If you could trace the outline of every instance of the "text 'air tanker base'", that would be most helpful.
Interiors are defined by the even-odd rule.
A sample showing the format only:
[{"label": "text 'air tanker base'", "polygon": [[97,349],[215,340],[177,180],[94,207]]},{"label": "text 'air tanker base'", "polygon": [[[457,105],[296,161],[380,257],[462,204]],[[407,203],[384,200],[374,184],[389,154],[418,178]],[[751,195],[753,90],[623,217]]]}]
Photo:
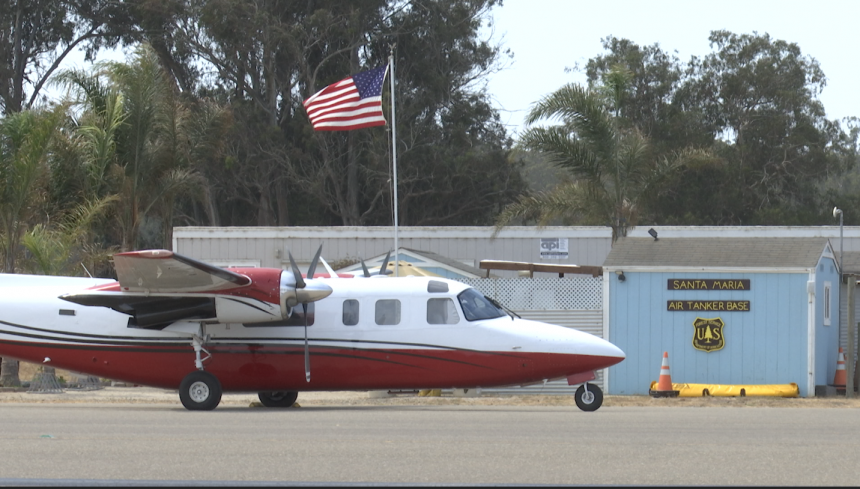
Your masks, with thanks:
[{"label": "text 'air tanker base'", "polygon": [[527,385],[565,377],[571,385],[583,383],[575,393],[577,406],[589,412],[601,406],[603,394],[596,385],[584,383],[595,378],[595,371],[622,362],[625,353],[607,341],[573,329],[522,319],[464,283],[433,277],[385,277],[384,272],[370,278],[338,276],[322,261],[330,273],[315,276],[319,250],[304,278],[290,255],[292,270],[257,268],[220,268],[164,250],[125,252],[113,256],[118,280],[0,274],[0,356],[148,386],[178,390],[181,402],[189,410],[212,410],[219,404],[223,392],[257,392],[265,407],[290,407],[300,391],[317,391],[464,388]]}]

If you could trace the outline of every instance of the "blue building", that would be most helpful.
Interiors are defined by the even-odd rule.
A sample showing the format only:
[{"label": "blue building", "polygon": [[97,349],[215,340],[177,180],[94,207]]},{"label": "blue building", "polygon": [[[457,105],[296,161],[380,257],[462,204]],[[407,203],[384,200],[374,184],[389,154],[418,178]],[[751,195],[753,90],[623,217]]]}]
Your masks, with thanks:
[{"label": "blue building", "polygon": [[651,382],[658,379],[663,352],[668,351],[673,382],[720,384],[774,384],[797,383],[802,397],[815,395],[816,387],[833,383],[839,343],[839,302],[840,272],[828,238],[623,238],[616,242],[604,263],[604,336],[627,353],[626,361],[609,369],[605,381],[606,393],[620,395],[647,394]]}]

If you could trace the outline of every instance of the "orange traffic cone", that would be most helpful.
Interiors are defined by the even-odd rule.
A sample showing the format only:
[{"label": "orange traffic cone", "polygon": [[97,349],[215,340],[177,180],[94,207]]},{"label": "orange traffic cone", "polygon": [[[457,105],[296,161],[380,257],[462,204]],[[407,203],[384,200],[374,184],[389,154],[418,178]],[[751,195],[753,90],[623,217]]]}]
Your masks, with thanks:
[{"label": "orange traffic cone", "polygon": [[845,388],[847,381],[847,374],[845,364],[845,359],[842,347],[839,347],[838,354],[837,364],[834,381],[834,385],[837,387]]},{"label": "orange traffic cone", "polygon": [[679,395],[679,391],[673,389],[668,358],[668,352],[664,352],[662,362],[661,368],[656,390],[650,390],[649,394],[655,397],[676,397]]}]

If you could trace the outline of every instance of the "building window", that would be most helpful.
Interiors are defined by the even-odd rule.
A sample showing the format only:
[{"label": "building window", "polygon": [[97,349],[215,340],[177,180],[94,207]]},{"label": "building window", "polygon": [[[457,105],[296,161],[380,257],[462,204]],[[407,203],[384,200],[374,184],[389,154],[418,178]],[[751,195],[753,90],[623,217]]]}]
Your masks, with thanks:
[{"label": "building window", "polygon": [[831,282],[824,282],[824,325],[828,327],[831,323]]},{"label": "building window", "polygon": [[429,299],[427,302],[427,322],[430,324],[455,324],[459,322],[459,316],[453,301],[449,298],[445,298],[441,299]]},{"label": "building window", "polygon": [[396,325],[400,323],[401,311],[400,300],[392,299],[394,300],[377,300],[375,308],[375,320],[377,325]]},{"label": "building window", "polygon": [[359,302],[356,300],[344,300],[343,305],[342,320],[344,325],[349,326],[357,325],[359,320]]}]

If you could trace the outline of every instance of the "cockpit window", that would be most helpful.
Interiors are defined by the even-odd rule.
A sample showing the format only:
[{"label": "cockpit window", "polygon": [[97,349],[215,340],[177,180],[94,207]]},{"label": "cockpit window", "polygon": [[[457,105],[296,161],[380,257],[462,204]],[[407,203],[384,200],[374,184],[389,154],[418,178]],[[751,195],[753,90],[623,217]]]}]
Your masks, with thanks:
[{"label": "cockpit window", "polygon": [[465,317],[468,321],[472,321],[484,319],[490,319],[505,316],[505,312],[491,303],[486,297],[474,289],[467,289],[458,295],[458,299],[462,307]]}]

